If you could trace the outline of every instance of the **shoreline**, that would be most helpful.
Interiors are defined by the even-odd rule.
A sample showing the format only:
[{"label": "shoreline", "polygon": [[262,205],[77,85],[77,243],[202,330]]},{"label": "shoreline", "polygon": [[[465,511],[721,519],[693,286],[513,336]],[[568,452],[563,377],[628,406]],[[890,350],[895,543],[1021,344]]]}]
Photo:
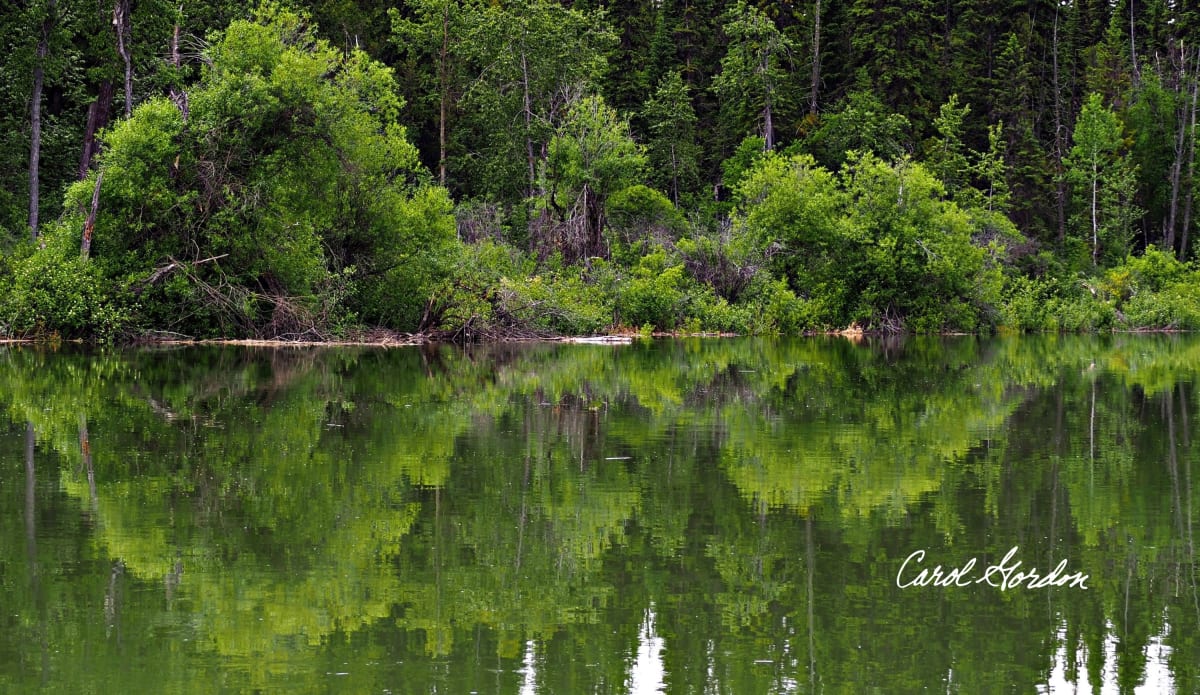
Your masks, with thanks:
[{"label": "shoreline", "polygon": [[[114,347],[199,346],[209,345],[276,348],[295,347],[369,347],[384,348],[455,344],[464,345],[543,343],[612,345],[628,345],[640,339],[738,338],[756,336],[729,332],[712,331],[690,332],[656,331],[646,335],[636,331],[618,332],[588,336],[518,336],[464,343],[455,341],[434,333],[396,333],[374,329],[359,337],[324,340],[292,340],[281,338],[258,339],[236,338],[209,338],[205,339],[157,337],[146,335],[112,343]],[[952,331],[924,334],[899,331],[849,329],[822,331],[807,331],[789,336],[777,335],[771,337],[841,337],[855,343],[868,338],[891,338],[916,336],[945,337],[1032,335],[1047,335],[1051,333],[1008,331],[1002,327],[990,333]],[[88,339],[32,338],[0,338],[0,345],[26,345],[39,346],[60,344],[97,345]],[[1143,335],[1148,334],[1181,335],[1195,332],[1176,328],[1135,328],[1091,333],[1095,335],[1109,334]]]}]

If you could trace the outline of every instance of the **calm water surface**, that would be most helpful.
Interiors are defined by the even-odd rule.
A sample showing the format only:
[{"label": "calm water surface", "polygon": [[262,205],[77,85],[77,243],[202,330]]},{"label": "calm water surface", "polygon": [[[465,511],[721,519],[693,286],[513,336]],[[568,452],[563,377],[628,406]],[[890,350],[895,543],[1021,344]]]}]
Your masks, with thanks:
[{"label": "calm water surface", "polygon": [[[1200,338],[1170,336],[1103,336],[1090,338],[936,339],[852,343],[842,339],[665,341],[629,346],[530,345],[475,348],[267,350],[213,348],[92,353],[0,347],[0,692],[676,693],[1200,692],[1200,600],[1196,559]],[[973,567],[972,581],[1014,547],[1022,568],[1087,574],[1086,587],[908,586],[920,569]],[[901,567],[919,549],[925,561]]]}]

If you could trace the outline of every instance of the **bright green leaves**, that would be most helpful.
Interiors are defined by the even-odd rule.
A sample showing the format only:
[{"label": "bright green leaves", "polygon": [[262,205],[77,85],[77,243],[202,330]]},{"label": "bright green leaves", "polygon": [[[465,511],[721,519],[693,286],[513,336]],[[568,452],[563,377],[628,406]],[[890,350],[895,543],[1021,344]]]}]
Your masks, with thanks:
[{"label": "bright green leaves", "polygon": [[630,136],[628,123],[621,118],[597,96],[588,96],[580,99],[571,106],[562,124],[550,141],[548,149],[549,153],[544,166],[541,188],[555,199],[553,205],[568,206],[574,197],[589,189],[602,200],[618,190],[632,184],[641,174],[647,161],[642,148]]},{"label": "bright green leaves", "polygon": [[1099,94],[1092,94],[1084,105],[1076,122],[1070,154],[1066,161],[1067,179],[1071,183],[1075,213],[1072,218],[1074,237],[1089,247],[1092,265],[1098,265],[1102,253],[1108,259],[1119,259],[1125,255],[1133,235],[1133,221],[1141,215],[1133,200],[1136,184],[1136,170],[1127,153],[1122,126],[1116,114],[1104,105]]},{"label": "bright green leaves", "polygon": [[876,327],[906,327],[922,331],[976,328],[981,312],[993,299],[997,271],[986,268],[983,250],[972,243],[972,218],[944,198],[944,187],[922,166],[903,159],[891,165],[872,155],[854,155],[837,177],[819,166],[807,154],[786,158],[769,154],[741,183],[736,225],[809,306],[820,327],[839,327],[854,323]]},{"label": "bright green leaves", "polygon": [[606,227],[605,204],[610,195],[638,181],[646,162],[643,148],[632,140],[627,123],[597,95],[579,98],[571,105],[561,125],[548,144],[548,153],[539,178],[539,189],[544,191],[542,219],[537,240],[543,248],[561,251],[565,259],[571,262],[586,257],[606,255],[602,235]]},{"label": "bright green leaves", "polygon": [[[454,237],[449,201],[443,190],[432,190],[403,128],[395,122],[402,105],[390,70],[359,52],[344,54],[318,39],[304,16],[271,7],[259,15],[263,23],[235,21],[211,50],[212,64],[199,85],[189,91],[190,111],[187,118],[167,99],[151,99],[107,135],[94,255],[116,294],[126,290],[140,297],[142,312],[134,321],[156,328],[201,335],[215,331],[249,333],[330,330],[351,313],[399,328],[413,328]],[[71,188],[67,209],[82,209],[90,200],[92,181]],[[71,219],[56,233],[77,236],[81,220]],[[383,281],[402,291],[382,291]]]},{"label": "bright green leaves", "polygon": [[571,10],[549,0],[525,0],[507,6],[493,4],[474,8],[464,20],[466,26],[459,51],[478,76],[464,93],[462,105],[472,141],[463,160],[481,190],[513,202],[533,194],[544,149],[579,91],[594,82],[607,66],[605,56],[616,39],[600,11]]}]

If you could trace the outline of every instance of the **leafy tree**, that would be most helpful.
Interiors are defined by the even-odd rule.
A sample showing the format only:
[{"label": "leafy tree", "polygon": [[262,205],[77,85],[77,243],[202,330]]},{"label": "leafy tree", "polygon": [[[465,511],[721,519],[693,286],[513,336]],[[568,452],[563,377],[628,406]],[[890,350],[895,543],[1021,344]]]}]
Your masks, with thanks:
[{"label": "leafy tree", "polygon": [[939,114],[934,120],[933,125],[938,134],[927,143],[925,164],[929,171],[942,181],[948,195],[953,198],[956,191],[970,183],[970,165],[968,161],[966,147],[962,140],[964,122],[971,110],[968,104],[959,105],[957,94],[950,96],[949,100],[941,106]]},{"label": "leafy tree", "polygon": [[545,191],[542,227],[550,226],[549,238],[541,241],[542,246],[562,251],[566,260],[605,255],[603,233],[606,227],[605,205],[611,195],[635,182],[641,175],[646,159],[643,148],[632,140],[627,121],[622,120],[599,96],[586,96],[571,105],[562,123],[548,145],[548,155],[541,171],[540,188]]},{"label": "leafy tree", "polygon": [[839,169],[850,151],[871,152],[886,160],[897,159],[912,150],[909,120],[902,115],[890,111],[874,94],[864,91],[855,91],[844,99],[836,110],[822,118],[819,126],[803,144],[803,148],[813,154],[821,164],[830,169]]},{"label": "leafy tree", "polygon": [[1116,114],[1104,105],[1099,93],[1092,93],[1084,105],[1075,124],[1072,147],[1067,162],[1067,177],[1071,184],[1075,209],[1072,226],[1076,236],[1090,245],[1090,256],[1093,267],[1099,264],[1102,247],[1106,258],[1120,258],[1124,256],[1132,239],[1133,222],[1141,215],[1133,200],[1136,181],[1136,168],[1129,158],[1121,124]]},{"label": "leafy tree", "polygon": [[769,252],[773,266],[790,282],[795,293],[809,303],[809,311],[820,326],[845,326],[853,323],[872,326],[903,324],[918,330],[939,330],[949,326],[973,329],[998,299],[999,269],[985,261],[985,251],[971,242],[975,227],[970,215],[944,199],[944,188],[923,166],[904,159],[890,164],[873,155],[854,153],[838,176],[830,173],[806,155],[765,157],[741,183],[737,223],[754,245]]},{"label": "leafy tree", "polygon": [[463,96],[462,107],[471,126],[460,134],[467,147],[459,160],[478,190],[510,203],[536,195],[538,172],[551,136],[572,104],[605,70],[607,53],[616,39],[602,12],[569,9],[548,0],[522,0],[511,5],[488,4],[479,6],[466,16],[461,51],[476,76]]},{"label": "leafy tree", "polygon": [[435,168],[440,185],[446,186],[451,127],[456,115],[458,99],[466,87],[462,67],[461,42],[466,29],[464,16],[468,11],[457,0],[412,0],[406,3],[405,14],[394,8],[390,11],[394,43],[401,54],[412,95],[409,101],[418,108],[423,121],[437,120],[437,151]]},{"label": "leafy tree", "polygon": [[[147,100],[130,118],[107,134],[98,174],[68,190],[66,207],[70,212],[84,209],[102,175],[93,254],[113,295],[136,295],[142,308],[135,322],[190,332],[280,333],[330,330],[346,311],[356,311],[366,320],[400,327],[417,325],[426,291],[453,236],[445,191],[430,187],[403,130],[395,121],[401,105],[389,70],[358,52],[346,55],[315,38],[312,27],[298,14],[277,10],[261,16],[262,22],[234,22],[212,49],[212,65],[198,88],[191,90],[189,116],[164,97]],[[83,224],[79,212],[72,212],[52,233],[77,240]],[[54,244],[43,253],[63,253],[61,244]]]}]

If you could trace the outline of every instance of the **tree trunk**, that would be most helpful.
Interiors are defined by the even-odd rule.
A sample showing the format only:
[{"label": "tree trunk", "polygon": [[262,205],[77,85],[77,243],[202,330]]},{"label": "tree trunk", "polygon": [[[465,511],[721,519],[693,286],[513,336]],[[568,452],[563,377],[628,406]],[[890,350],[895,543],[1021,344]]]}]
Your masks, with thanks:
[{"label": "tree trunk", "polygon": [[1063,171],[1062,162],[1065,149],[1064,142],[1064,120],[1062,110],[1062,88],[1059,62],[1058,17],[1058,10],[1056,7],[1052,42],[1053,64],[1054,118],[1055,142],[1054,155],[1056,175],[1056,206],[1058,229],[1058,240],[1060,245],[1065,242],[1066,230],[1066,199],[1067,195],[1065,178],[1061,175]]},{"label": "tree trunk", "polygon": [[439,184],[445,188],[446,182],[447,143],[446,128],[449,94],[447,67],[449,40],[449,24],[450,0],[444,0],[442,27],[443,31],[439,70],[440,90],[439,137]]},{"label": "tree trunk", "polygon": [[770,65],[771,53],[769,49],[763,52],[760,68],[762,72],[764,92],[763,129],[766,151],[774,151],[774,132],[772,106],[772,101],[774,90],[770,74]]},{"label": "tree trunk", "polygon": [[98,207],[100,190],[104,172],[101,170],[97,175],[88,216],[86,220],[82,236],[81,249],[81,255],[83,259],[89,258],[95,223]]},{"label": "tree trunk", "polygon": [[130,50],[131,36],[130,0],[116,0],[114,7],[114,14],[113,23],[117,34],[118,52],[124,63],[124,115],[127,120],[131,116],[133,99],[132,92],[132,66]]},{"label": "tree trunk", "polygon": [[[1193,205],[1195,194],[1195,140],[1197,120],[1197,95],[1200,90],[1200,69],[1196,69],[1190,82],[1191,96],[1187,151],[1188,171],[1187,175],[1188,193],[1185,197],[1179,258],[1187,261],[1190,228]],[[1198,68],[1200,68],[1200,50],[1196,53],[1196,60]]]},{"label": "tree trunk", "polygon": [[764,106],[763,119],[764,117],[764,129],[765,151],[773,151],[774,147],[774,129],[773,124],[772,109],[769,95]]},{"label": "tree trunk", "polygon": [[813,42],[810,99],[810,114],[815,115],[818,111],[818,101],[820,82],[820,54],[821,20],[821,0],[815,0]]},{"label": "tree trunk", "polygon": [[532,135],[532,106],[530,90],[530,79],[527,62],[527,53],[523,42],[522,47],[521,61],[523,76],[522,82],[526,148],[527,152],[528,174],[528,184],[527,197],[534,197],[536,181],[536,173],[534,147]]},{"label": "tree trunk", "polygon": [[1185,107],[1178,110],[1178,124],[1174,147],[1174,159],[1170,171],[1170,195],[1166,219],[1164,223],[1163,238],[1164,246],[1167,250],[1174,251],[1177,214],[1182,171],[1182,162],[1185,152],[1185,139],[1187,111]]},{"label": "tree trunk", "polygon": [[[189,109],[187,93],[181,88],[177,82],[173,82],[169,90],[169,97],[179,110],[183,120],[186,124],[189,114]],[[181,62],[179,51],[179,42],[180,28],[178,19],[174,25],[171,44],[171,63],[174,68],[179,69]],[[182,15],[182,4],[178,10],[180,18]]]},{"label": "tree trunk", "polygon": [[1134,0],[1129,0],[1129,12],[1130,40],[1131,77],[1132,85],[1135,90],[1139,87],[1140,79],[1140,70],[1136,52],[1135,33],[1134,10]]},{"label": "tree trunk", "polygon": [[107,126],[110,118],[113,95],[113,85],[111,81],[105,80],[99,86],[96,99],[89,105],[79,172],[80,180],[86,178],[99,147],[96,137],[97,132]]},{"label": "tree trunk", "polygon": [[30,195],[28,220],[32,240],[36,242],[39,234],[39,210],[40,206],[39,183],[41,135],[41,105],[44,82],[44,68],[48,51],[50,33],[53,27],[56,4],[56,0],[47,0],[46,15],[42,22],[41,31],[36,50],[36,56],[33,71],[33,82],[31,96],[31,136],[29,170],[29,185]]}]

